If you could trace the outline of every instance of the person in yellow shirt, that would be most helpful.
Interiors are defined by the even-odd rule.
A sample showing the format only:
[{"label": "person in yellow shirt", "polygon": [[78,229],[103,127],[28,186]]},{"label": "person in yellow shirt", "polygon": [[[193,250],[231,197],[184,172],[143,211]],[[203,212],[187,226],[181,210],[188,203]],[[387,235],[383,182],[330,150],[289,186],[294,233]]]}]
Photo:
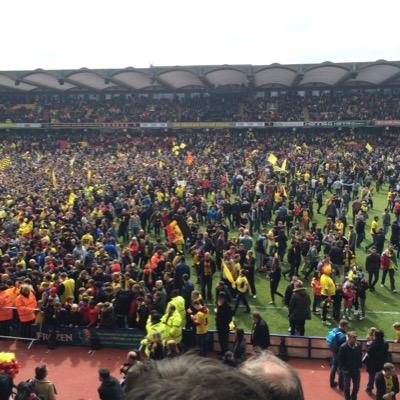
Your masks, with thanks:
[{"label": "person in yellow shirt", "polygon": [[338,218],[335,223],[335,226],[340,236],[343,236],[344,234],[344,225],[343,221],[339,218]]},{"label": "person in yellow shirt", "polygon": [[379,224],[379,218],[378,216],[374,216],[374,218],[371,224],[370,233],[372,238],[372,242],[368,245],[365,247],[365,251],[367,251],[373,246],[377,247],[376,246],[376,236],[378,233],[380,227]]},{"label": "person in yellow shirt", "polygon": [[184,195],[185,191],[185,188],[183,186],[179,185],[178,185],[175,190],[175,195],[180,199],[182,199]]},{"label": "person in yellow shirt", "polygon": [[200,303],[199,301],[194,301],[192,304],[195,309],[197,313],[191,316],[192,321],[196,328],[196,338],[200,356],[207,357],[207,342],[208,332],[209,312],[208,308]]},{"label": "person in yellow shirt", "polygon": [[81,237],[81,239],[82,245],[86,247],[84,248],[88,248],[88,247],[93,245],[94,239],[92,235],[88,232]]},{"label": "person in yellow shirt", "polygon": [[322,302],[323,306],[322,311],[322,320],[323,324],[329,326],[331,323],[327,321],[327,317],[328,309],[332,302],[332,298],[336,292],[336,286],[331,276],[331,265],[323,265],[322,270],[322,274],[320,278],[321,292]]},{"label": "person in yellow shirt", "polygon": [[250,288],[246,275],[246,270],[242,269],[239,273],[238,277],[233,284],[237,291],[237,294],[236,303],[234,307],[233,314],[236,312],[240,302],[244,302],[243,303],[246,307],[246,312],[249,313],[250,311],[250,307],[248,303],[247,296],[248,291],[249,293],[249,286]]}]

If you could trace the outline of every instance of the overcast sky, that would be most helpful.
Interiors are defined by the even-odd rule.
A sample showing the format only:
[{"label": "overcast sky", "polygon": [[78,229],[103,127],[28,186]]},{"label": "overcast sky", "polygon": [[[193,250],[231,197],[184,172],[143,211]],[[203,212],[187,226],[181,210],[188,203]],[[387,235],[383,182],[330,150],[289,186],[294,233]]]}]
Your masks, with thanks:
[{"label": "overcast sky", "polygon": [[53,69],[148,67],[151,63],[156,66],[230,64],[310,63],[327,61],[340,62],[349,61],[400,60],[400,37],[398,19],[400,15],[400,0],[371,1],[367,0],[306,0],[302,1],[204,0],[111,0],[2,0],[0,6],[1,17],[0,32],[0,70]]}]

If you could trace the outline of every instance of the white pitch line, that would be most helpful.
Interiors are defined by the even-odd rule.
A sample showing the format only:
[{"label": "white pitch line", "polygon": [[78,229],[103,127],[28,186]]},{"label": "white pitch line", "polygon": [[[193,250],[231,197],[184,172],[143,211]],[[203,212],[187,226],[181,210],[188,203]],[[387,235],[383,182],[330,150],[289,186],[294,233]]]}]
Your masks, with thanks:
[{"label": "white pitch line", "polygon": [[[253,309],[259,309],[263,310],[267,309],[276,310],[287,310],[287,307],[273,306],[256,306],[249,303],[250,307]],[[397,311],[384,311],[372,310],[368,310],[367,309],[366,314],[379,314],[396,315],[400,315],[400,311],[396,312]],[[246,307],[240,304],[239,309],[243,309]],[[215,308],[215,304],[207,304],[207,306],[214,306]]]}]

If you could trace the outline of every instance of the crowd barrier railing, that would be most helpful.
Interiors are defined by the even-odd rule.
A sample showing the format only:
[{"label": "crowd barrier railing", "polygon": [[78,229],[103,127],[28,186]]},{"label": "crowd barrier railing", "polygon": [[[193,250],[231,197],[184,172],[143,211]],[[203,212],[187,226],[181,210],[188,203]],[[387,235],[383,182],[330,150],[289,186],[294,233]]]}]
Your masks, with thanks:
[{"label": "crowd barrier railing", "polygon": [[[140,342],[145,336],[145,331],[138,329],[119,328],[113,329],[109,329],[62,326],[52,327],[44,325],[32,325],[31,329],[31,333],[29,337],[22,337],[17,330],[11,330],[11,336],[0,336],[0,338],[15,340],[25,340],[30,342],[29,347],[34,343],[47,344],[51,341],[57,346],[84,346],[120,348],[131,349],[140,348]],[[271,334],[269,350],[278,355],[290,358],[315,359],[327,359],[331,357],[331,351],[328,346],[325,337],[304,336],[304,337],[281,334]],[[388,341],[393,363],[400,363],[400,343],[396,343],[392,341]],[[220,351],[217,333],[215,330],[209,330],[209,351]],[[183,345],[186,350],[195,346],[195,334],[188,331],[184,331],[183,340]],[[252,350],[250,333],[245,333],[248,353]],[[231,332],[229,339],[231,345],[234,341],[235,333]],[[366,340],[360,340],[363,350],[365,350],[366,344]]]}]

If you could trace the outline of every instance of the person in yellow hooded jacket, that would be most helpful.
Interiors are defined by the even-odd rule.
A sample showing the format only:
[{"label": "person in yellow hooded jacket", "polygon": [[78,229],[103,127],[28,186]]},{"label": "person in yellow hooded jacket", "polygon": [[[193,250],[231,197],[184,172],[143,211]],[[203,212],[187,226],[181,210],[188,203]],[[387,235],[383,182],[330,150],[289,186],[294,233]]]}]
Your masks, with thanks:
[{"label": "person in yellow hooded jacket", "polygon": [[146,326],[146,334],[145,338],[141,342],[141,347],[144,351],[148,357],[150,352],[148,346],[152,339],[155,332],[157,332],[160,334],[163,344],[167,336],[167,329],[165,323],[161,321],[161,315],[157,311],[153,310],[147,321]]},{"label": "person in yellow hooded jacket", "polygon": [[185,323],[186,315],[185,301],[184,299],[181,295],[180,297],[179,291],[175,289],[171,293],[171,299],[167,305],[166,310],[167,314],[168,313],[170,305],[174,305],[176,310],[180,314],[182,321],[182,329]]},{"label": "person in yellow hooded jacket", "polygon": [[178,345],[182,340],[182,332],[183,322],[180,314],[177,310],[174,304],[169,304],[166,313],[161,317],[161,322],[165,324],[166,329],[165,334],[165,342],[170,340],[174,340]]}]

